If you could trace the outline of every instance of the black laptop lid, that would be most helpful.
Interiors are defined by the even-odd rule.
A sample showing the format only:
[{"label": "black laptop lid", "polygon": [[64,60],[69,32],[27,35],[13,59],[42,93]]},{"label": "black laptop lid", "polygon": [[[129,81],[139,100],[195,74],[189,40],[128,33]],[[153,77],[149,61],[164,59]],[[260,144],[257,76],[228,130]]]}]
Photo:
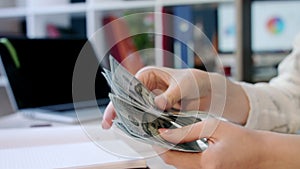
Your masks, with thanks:
[{"label": "black laptop lid", "polygon": [[[74,67],[78,56],[82,48],[86,43],[88,39],[35,39],[13,38],[8,39],[16,50],[20,66],[18,67],[8,51],[2,44],[0,52],[2,60],[18,109],[43,107],[48,106],[54,106],[58,109],[68,109],[73,108],[72,89],[72,79]],[[108,96],[109,88],[106,81],[101,73],[102,69],[100,68],[97,73],[95,81],[95,94],[98,101],[108,103]],[[85,56],[97,61],[96,55],[92,52],[89,52],[89,56]],[[89,100],[81,100],[85,102]],[[90,47],[92,49],[91,44]]]}]

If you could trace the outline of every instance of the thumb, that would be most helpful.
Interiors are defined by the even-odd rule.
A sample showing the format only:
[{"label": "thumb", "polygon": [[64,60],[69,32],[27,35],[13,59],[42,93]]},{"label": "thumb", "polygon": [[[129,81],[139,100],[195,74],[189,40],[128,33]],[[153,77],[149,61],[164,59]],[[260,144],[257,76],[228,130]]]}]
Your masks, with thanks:
[{"label": "thumb", "polygon": [[159,129],[160,136],[164,139],[168,141],[176,144],[178,143],[182,143],[189,142],[197,140],[201,138],[208,138],[212,137],[215,132],[215,131],[217,128],[216,126],[218,125],[220,121],[215,119],[211,120],[205,120],[201,122],[196,123],[188,126],[185,126],[181,128],[173,129],[169,129],[163,128]]},{"label": "thumb", "polygon": [[159,109],[164,110],[172,108],[173,106],[181,100],[181,91],[178,85],[170,85],[167,90],[163,93],[155,97],[155,103]]}]

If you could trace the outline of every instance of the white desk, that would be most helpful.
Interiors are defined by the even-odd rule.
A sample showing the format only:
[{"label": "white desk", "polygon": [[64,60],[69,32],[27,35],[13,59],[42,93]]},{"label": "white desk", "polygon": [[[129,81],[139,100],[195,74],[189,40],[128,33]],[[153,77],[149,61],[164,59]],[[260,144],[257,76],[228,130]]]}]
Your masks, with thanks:
[{"label": "white desk", "polygon": [[0,129],[11,128],[29,128],[29,127],[41,125],[42,126],[50,126],[48,125],[55,126],[71,126],[68,124],[51,122],[40,120],[38,120],[27,118],[23,116],[19,113],[13,113],[11,114],[5,115],[1,117],[0,118]]},{"label": "white desk", "polygon": [[[5,131],[7,134],[7,130],[15,131],[18,127],[21,131],[23,127],[24,128],[28,128],[31,126],[47,125],[45,126],[51,125],[51,127],[47,127],[31,128],[34,130],[38,130],[37,135],[29,137],[24,132],[22,136],[19,134],[18,138],[23,138],[20,140],[15,140],[14,133],[11,133],[11,137],[5,138],[0,138],[0,148],[11,147],[9,148],[20,147],[37,146],[46,145],[75,143],[87,141],[90,139],[87,135],[83,135],[84,132],[78,133],[78,130],[73,130],[74,128],[83,127],[78,125],[71,125],[60,123],[54,123],[45,121],[29,119],[22,116],[22,115],[16,113],[14,114],[7,115],[0,118],[0,134]],[[166,165],[160,158],[156,156],[156,157],[147,158],[147,164],[150,169],[173,169],[173,167]],[[113,136],[113,129],[110,130],[100,131],[102,136],[106,140],[115,139]],[[93,126],[98,125],[98,122],[90,122],[83,125],[87,126],[89,125]],[[59,131],[67,131],[65,132],[58,132],[55,134],[52,132],[56,130]],[[137,147],[140,145],[133,145],[138,149],[144,147]],[[101,128],[99,123],[99,129]],[[46,133],[50,131],[52,133]],[[152,153],[151,151],[146,153]]]}]

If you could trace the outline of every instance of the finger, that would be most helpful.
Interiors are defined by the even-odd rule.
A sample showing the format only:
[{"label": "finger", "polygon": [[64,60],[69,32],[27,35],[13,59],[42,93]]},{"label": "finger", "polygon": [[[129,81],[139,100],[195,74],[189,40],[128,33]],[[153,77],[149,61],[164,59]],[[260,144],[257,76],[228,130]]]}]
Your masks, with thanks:
[{"label": "finger", "polygon": [[163,110],[165,109],[169,109],[171,108],[177,103],[181,100],[181,91],[179,86],[177,85],[170,85],[166,91],[162,94],[159,95],[155,97],[155,102],[158,107],[159,108]]},{"label": "finger", "polygon": [[216,119],[211,119],[213,120],[205,120],[201,122],[196,123],[191,125],[180,128],[174,129],[163,129],[165,128],[159,129],[159,130],[161,137],[162,137],[166,140],[173,143],[182,143],[189,142],[197,140],[201,138],[208,138],[213,137],[213,135],[217,129],[218,124],[219,126],[220,121]]},{"label": "finger", "polygon": [[116,113],[112,103],[111,101],[106,108],[104,112],[104,113],[103,117],[102,122],[101,124],[103,129],[108,129],[112,126],[113,122],[113,120],[116,116]]},{"label": "finger", "polygon": [[198,99],[200,96],[198,89],[198,86],[193,75],[192,71],[186,70],[169,70],[169,69],[165,71],[165,74],[168,74],[168,83],[169,85],[166,91],[162,94],[158,96],[157,97],[155,101],[157,103],[158,107],[162,109],[162,108],[169,109],[175,105],[176,104],[180,102],[181,105],[184,105],[190,102],[186,100],[194,99]]},{"label": "finger", "polygon": [[180,128],[174,129],[165,129],[163,128],[158,130],[161,136],[161,137],[170,142],[177,144],[177,143],[181,143],[188,142],[196,140],[200,138],[200,134],[202,130],[202,126],[203,124],[204,123],[200,122],[198,123]]},{"label": "finger", "polygon": [[174,72],[172,73],[170,69],[164,68],[150,67],[146,67],[142,69],[135,75],[149,90],[155,91],[159,91],[159,93],[162,93],[155,98],[155,102],[158,108],[162,109],[166,109],[170,108],[175,104],[181,99],[180,90],[179,86],[174,83],[174,79],[171,79],[172,74],[174,74]]},{"label": "finger", "polygon": [[134,76],[138,79],[151,91],[157,89],[164,90],[166,89],[168,85],[166,82],[168,77],[165,76],[165,74],[161,73],[163,71],[161,69],[156,67],[150,66],[146,67],[145,67],[139,71],[138,70],[137,74]]}]

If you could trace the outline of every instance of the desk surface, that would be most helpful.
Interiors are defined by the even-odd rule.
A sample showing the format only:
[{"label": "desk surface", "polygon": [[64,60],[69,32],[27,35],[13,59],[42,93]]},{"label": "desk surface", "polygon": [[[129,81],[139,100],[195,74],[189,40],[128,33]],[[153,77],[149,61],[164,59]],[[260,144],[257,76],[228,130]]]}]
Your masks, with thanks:
[{"label": "desk surface", "polygon": [[[79,125],[48,122],[46,121],[36,120],[27,118],[17,113],[13,114],[7,115],[0,118],[0,133],[9,130],[14,131],[19,129],[21,130],[25,128],[29,128],[33,126],[46,126],[51,125],[51,127],[41,127],[34,129],[39,132],[35,136],[31,137],[26,137],[26,132],[21,135],[19,134],[18,138],[22,138],[22,140],[15,139],[14,133],[11,133],[11,137],[8,137],[0,140],[0,148],[4,148],[7,147],[12,148],[28,146],[36,146],[58,144],[66,144],[70,143],[83,142],[91,139],[85,135],[84,136],[84,132],[78,133],[78,130],[73,129],[80,127]],[[150,169],[169,169],[174,168],[167,165],[157,156],[152,156],[154,157],[147,158],[147,164]],[[112,134],[114,129],[110,130],[101,131],[99,132],[105,132],[101,135],[105,135],[105,140],[115,139]],[[93,126],[98,125],[98,122],[92,122],[85,123],[83,128],[87,126]],[[58,132],[54,135],[53,132],[55,129],[67,131],[65,132]],[[135,144],[135,149],[143,149],[142,144],[140,146]],[[47,133],[47,131],[52,131],[52,134]],[[150,151],[146,153],[151,153]]]}]

